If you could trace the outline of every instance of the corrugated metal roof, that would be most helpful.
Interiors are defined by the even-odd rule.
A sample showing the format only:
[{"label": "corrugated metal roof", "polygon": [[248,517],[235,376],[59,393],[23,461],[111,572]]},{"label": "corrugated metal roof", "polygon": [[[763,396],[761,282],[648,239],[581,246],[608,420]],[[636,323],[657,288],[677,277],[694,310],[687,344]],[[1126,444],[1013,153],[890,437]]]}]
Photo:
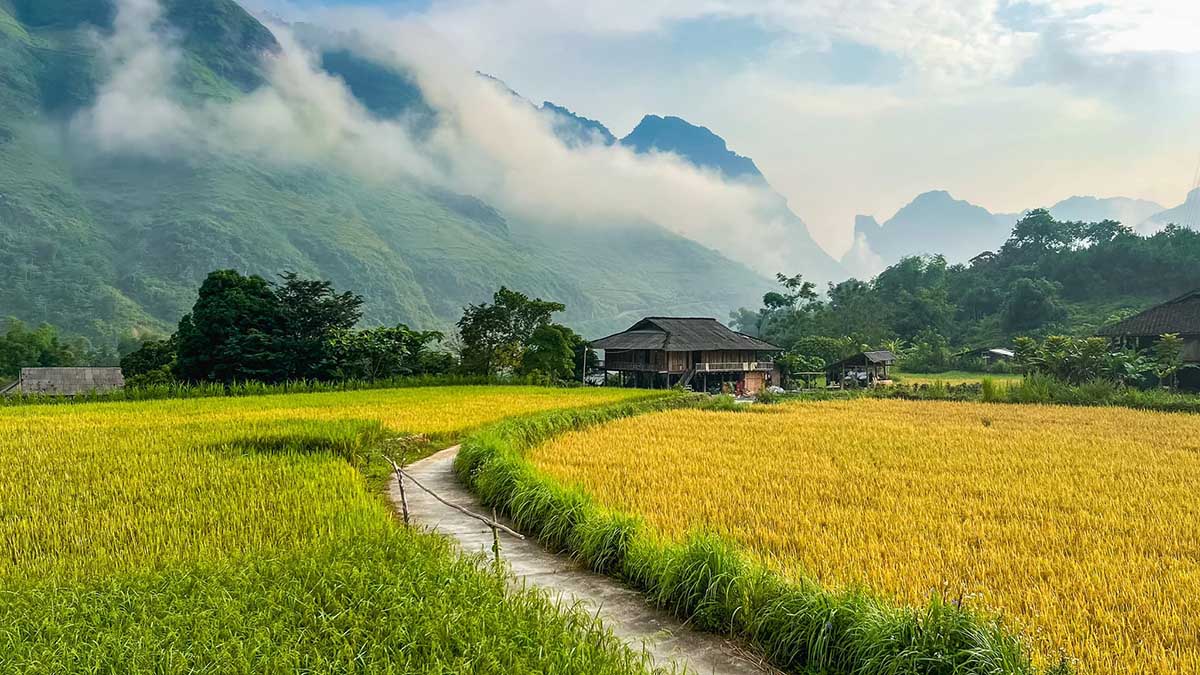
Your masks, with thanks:
[{"label": "corrugated metal roof", "polygon": [[758,339],[732,330],[712,318],[650,317],[643,319],[627,330],[592,342],[591,346],[596,349],[611,350],[660,350],[677,352],[727,350],[782,351],[779,347]]},{"label": "corrugated metal roof", "polygon": [[29,394],[72,396],[92,392],[101,393],[123,388],[125,384],[121,368],[86,368],[28,368],[22,369],[18,386],[20,393]]},{"label": "corrugated metal roof", "polygon": [[1105,337],[1157,337],[1164,334],[1175,333],[1182,335],[1200,335],[1200,291],[1194,291],[1180,297],[1152,308],[1118,323],[1101,329],[1098,334]]},{"label": "corrugated metal roof", "polygon": [[870,364],[891,364],[896,362],[897,358],[892,352],[885,350],[878,351],[863,352],[828,366],[827,370],[832,370],[852,366],[864,366]]}]

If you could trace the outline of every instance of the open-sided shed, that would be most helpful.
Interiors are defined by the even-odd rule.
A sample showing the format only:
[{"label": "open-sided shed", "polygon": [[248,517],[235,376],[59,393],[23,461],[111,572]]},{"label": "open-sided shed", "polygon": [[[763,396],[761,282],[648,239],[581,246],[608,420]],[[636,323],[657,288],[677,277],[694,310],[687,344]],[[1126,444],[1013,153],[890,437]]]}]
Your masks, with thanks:
[{"label": "open-sided shed", "polygon": [[890,381],[889,369],[894,365],[897,359],[892,352],[884,350],[876,351],[862,352],[829,366],[826,371],[826,376],[828,384],[844,387],[854,387],[873,386],[880,383]]}]

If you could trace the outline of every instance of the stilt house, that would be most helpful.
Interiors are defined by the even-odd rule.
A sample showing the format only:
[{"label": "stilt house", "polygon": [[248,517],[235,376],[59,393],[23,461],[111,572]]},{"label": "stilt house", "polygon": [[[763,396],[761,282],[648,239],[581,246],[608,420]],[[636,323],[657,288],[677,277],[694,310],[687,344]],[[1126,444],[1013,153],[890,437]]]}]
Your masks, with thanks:
[{"label": "stilt house", "polygon": [[752,395],[779,381],[773,357],[784,350],[767,342],[732,330],[712,318],[649,317],[641,320],[625,331],[591,342],[591,348],[604,351],[603,371],[621,378],[622,383],[645,388],[668,388],[680,385],[689,386],[698,391],[719,392],[727,383],[739,394]]}]

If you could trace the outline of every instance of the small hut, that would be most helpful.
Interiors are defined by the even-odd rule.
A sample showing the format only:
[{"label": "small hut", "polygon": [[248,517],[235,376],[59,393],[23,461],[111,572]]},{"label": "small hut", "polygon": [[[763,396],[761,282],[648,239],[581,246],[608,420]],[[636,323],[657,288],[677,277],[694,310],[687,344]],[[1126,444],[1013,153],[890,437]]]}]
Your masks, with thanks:
[{"label": "small hut", "polygon": [[124,378],[120,368],[25,368],[21,370],[19,380],[6,388],[1,393],[8,395],[74,396],[91,393],[105,393],[124,388]]},{"label": "small hut", "polygon": [[1178,334],[1184,341],[1182,359],[1187,364],[1196,364],[1197,367],[1184,369],[1179,375],[1179,386],[1186,389],[1200,390],[1200,290],[1196,290],[1147,310],[1125,320],[1101,329],[1098,334],[1130,348],[1149,349],[1165,334]]},{"label": "small hut", "polygon": [[889,369],[894,365],[897,359],[891,351],[882,350],[878,351],[862,352],[827,367],[826,378],[829,385],[844,388],[858,388],[890,383]]},{"label": "small hut", "polygon": [[993,347],[991,348],[983,348],[965,351],[955,355],[955,358],[962,359],[970,359],[981,360],[987,365],[991,366],[1002,362],[1010,362],[1014,359],[1015,355],[1014,351],[1006,348]]}]

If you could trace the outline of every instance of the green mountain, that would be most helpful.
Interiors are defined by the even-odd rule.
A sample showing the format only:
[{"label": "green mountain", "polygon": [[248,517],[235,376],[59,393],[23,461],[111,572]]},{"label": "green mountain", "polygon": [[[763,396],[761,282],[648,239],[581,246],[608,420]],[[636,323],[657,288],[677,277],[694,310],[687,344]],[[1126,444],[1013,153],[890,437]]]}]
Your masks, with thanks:
[{"label": "green mountain", "polygon": [[[103,154],[66,132],[73,118],[93,102],[106,76],[95,35],[111,30],[115,12],[112,0],[0,0],[0,269],[0,317],[12,315],[29,322],[46,322],[104,341],[132,331],[169,330],[194,300],[195,289],[209,270],[227,267],[267,275],[289,270],[334,281],[366,296],[368,323],[406,322],[422,328],[448,327],[467,303],[483,301],[501,284],[567,303],[569,323],[591,335],[623,327],[640,314],[690,313],[723,316],[738,306],[755,304],[768,283],[755,273],[696,243],[654,227],[600,227],[584,232],[512,221],[479,199],[417,184],[364,180],[327,165],[286,168],[233,156],[140,156]],[[176,84],[185,98],[196,101],[237,99],[264,85],[261,54],[279,49],[272,33],[231,0],[163,0],[164,17],[183,54]],[[344,79],[355,96],[381,118],[422,110],[428,125],[434,117],[407,76],[346,52],[328,51],[321,58],[324,69]]]}]

